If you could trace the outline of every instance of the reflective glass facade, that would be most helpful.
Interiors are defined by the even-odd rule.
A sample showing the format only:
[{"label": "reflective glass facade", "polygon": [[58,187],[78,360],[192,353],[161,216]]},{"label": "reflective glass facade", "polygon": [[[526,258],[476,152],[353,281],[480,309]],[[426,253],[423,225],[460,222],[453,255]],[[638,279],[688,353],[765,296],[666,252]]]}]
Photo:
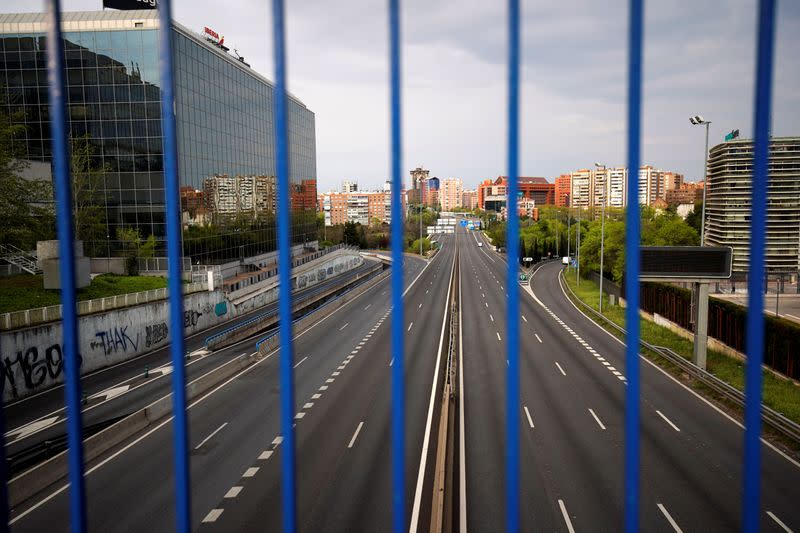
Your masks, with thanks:
[{"label": "reflective glass facade", "polygon": [[[151,234],[162,240],[165,234],[164,186],[157,42],[159,32],[155,12],[139,11],[120,12],[66,13],[64,28],[70,126],[72,136],[88,143],[92,170],[101,177],[90,185],[92,201],[103,208],[102,221],[105,231],[95,231],[85,246],[92,255],[105,255],[118,249],[117,229],[139,227],[143,238]],[[221,215],[213,201],[202,194],[209,178],[216,176],[261,176],[262,182],[275,183],[275,150],[272,86],[265,78],[187,29],[175,24],[169,35],[174,39],[179,163],[182,190],[192,193],[192,213],[184,213],[184,251],[196,263],[216,262],[275,250],[274,198],[256,203],[266,209]],[[42,15],[0,15],[0,110],[26,125],[23,154],[46,169],[50,159],[50,150],[45,63],[44,19]],[[294,217],[293,237],[296,243],[315,240],[316,164],[314,114],[296,99],[290,98],[290,171]],[[14,27],[35,29],[31,32],[14,31]],[[8,23],[26,16],[23,24]]]}]

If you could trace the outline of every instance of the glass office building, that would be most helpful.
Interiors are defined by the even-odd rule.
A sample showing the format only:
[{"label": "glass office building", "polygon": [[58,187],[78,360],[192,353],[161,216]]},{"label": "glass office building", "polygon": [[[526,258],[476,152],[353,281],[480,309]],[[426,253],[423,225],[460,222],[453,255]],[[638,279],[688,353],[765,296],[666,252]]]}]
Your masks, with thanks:
[{"label": "glass office building", "polygon": [[[65,13],[63,19],[70,132],[76,147],[83,147],[90,160],[84,182],[75,184],[102,210],[100,221],[84,239],[93,256],[119,250],[118,229],[136,227],[144,238],[151,234],[161,241],[165,235],[165,208],[158,59],[159,24],[156,10],[110,11]],[[276,171],[272,83],[217,43],[176,23],[170,32],[174,47],[180,183],[182,200],[191,198],[191,209],[184,205],[183,222],[184,251],[195,262],[205,263],[254,255],[276,249],[274,186],[258,187],[258,194],[273,196],[255,201],[239,198],[243,191],[218,188],[223,194],[237,195],[232,204],[249,206],[232,214],[219,212],[213,198],[203,196],[215,179],[233,177],[274,184]],[[48,118],[44,14],[0,14],[0,110],[26,126],[22,152],[44,179],[50,178],[51,139]],[[293,215],[293,241],[299,243],[315,241],[316,175],[315,116],[300,100],[289,96],[290,177]]]}]

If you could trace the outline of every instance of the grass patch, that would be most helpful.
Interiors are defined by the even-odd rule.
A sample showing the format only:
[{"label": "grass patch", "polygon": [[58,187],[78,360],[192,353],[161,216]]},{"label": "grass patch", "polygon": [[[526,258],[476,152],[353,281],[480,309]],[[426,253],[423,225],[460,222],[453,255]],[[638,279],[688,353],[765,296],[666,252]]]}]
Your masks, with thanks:
[{"label": "grass patch", "polygon": [[[0,313],[57,305],[61,303],[60,291],[44,289],[42,275],[21,274],[7,277],[0,277]],[[80,301],[166,287],[167,281],[165,277],[143,276],[124,276],[112,274],[104,274],[94,278],[89,286],[78,291],[78,300]]]},{"label": "grass patch", "polygon": [[[800,388],[790,380],[781,378],[764,369],[762,373],[763,381],[763,403],[795,422],[800,423]],[[646,319],[640,318],[641,339],[653,345],[667,347],[690,361],[693,348],[692,341],[682,337],[668,329]],[[707,353],[707,371],[741,391],[744,391],[744,363],[734,357],[709,349]],[[563,276],[567,284],[583,302],[598,311],[599,293],[598,283],[582,278],[578,287],[574,274]],[[624,327],[626,309],[609,303],[608,298],[604,294],[603,305],[603,316],[620,326]],[[672,374],[679,373],[677,368],[661,357],[644,350],[645,355],[661,366],[673,370]],[[702,385],[693,383],[697,389],[705,389]],[[615,330],[610,331],[620,337]]]}]

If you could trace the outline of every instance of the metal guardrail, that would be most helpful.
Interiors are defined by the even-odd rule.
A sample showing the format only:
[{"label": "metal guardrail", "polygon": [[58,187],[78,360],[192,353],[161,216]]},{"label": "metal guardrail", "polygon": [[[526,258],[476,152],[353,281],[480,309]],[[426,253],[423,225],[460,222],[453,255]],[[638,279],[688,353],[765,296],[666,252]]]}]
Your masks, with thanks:
[{"label": "metal guardrail", "polygon": [[[267,318],[277,315],[278,311],[277,306],[273,309],[265,312],[243,322],[237,324],[208,337],[204,338],[204,345],[206,346],[215,339],[226,336],[235,331]],[[331,289],[327,284],[317,284],[306,291],[298,298],[292,297],[292,305],[295,306],[314,299],[320,293]],[[344,283],[348,283],[359,280],[363,277],[369,277],[380,267],[374,266],[365,272],[359,271],[355,272],[351,271],[343,274],[336,280]]]},{"label": "metal guardrail", "polygon": [[[108,311],[165,299],[169,297],[167,287],[80,301],[76,303],[78,316]],[[0,331],[9,330],[32,326],[62,319],[63,308],[61,303],[56,305],[17,311],[0,314]],[[207,282],[202,281],[183,285],[183,294],[186,295],[207,290]]]},{"label": "metal guardrail", "polygon": [[[729,401],[743,408],[745,404],[745,396],[743,392],[710,373],[696,366],[679,354],[667,347],[657,346],[640,339],[639,344],[643,347],[653,352],[678,367],[687,374]],[[780,413],[762,404],[761,409],[761,421],[771,429],[796,443],[800,445],[800,425],[789,419]],[[574,292],[568,284],[564,283],[572,298],[595,317],[602,320],[618,332],[627,337],[627,331],[622,327],[581,300]]]}]

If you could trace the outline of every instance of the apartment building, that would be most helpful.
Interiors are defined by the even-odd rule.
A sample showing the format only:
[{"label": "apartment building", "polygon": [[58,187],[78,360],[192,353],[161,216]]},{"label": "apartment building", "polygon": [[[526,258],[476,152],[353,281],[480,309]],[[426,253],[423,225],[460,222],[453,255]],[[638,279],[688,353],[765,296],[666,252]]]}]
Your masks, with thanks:
[{"label": "apartment building", "polygon": [[463,183],[461,178],[450,178],[442,180],[441,184],[439,201],[443,211],[452,211],[452,210],[463,206]]}]

